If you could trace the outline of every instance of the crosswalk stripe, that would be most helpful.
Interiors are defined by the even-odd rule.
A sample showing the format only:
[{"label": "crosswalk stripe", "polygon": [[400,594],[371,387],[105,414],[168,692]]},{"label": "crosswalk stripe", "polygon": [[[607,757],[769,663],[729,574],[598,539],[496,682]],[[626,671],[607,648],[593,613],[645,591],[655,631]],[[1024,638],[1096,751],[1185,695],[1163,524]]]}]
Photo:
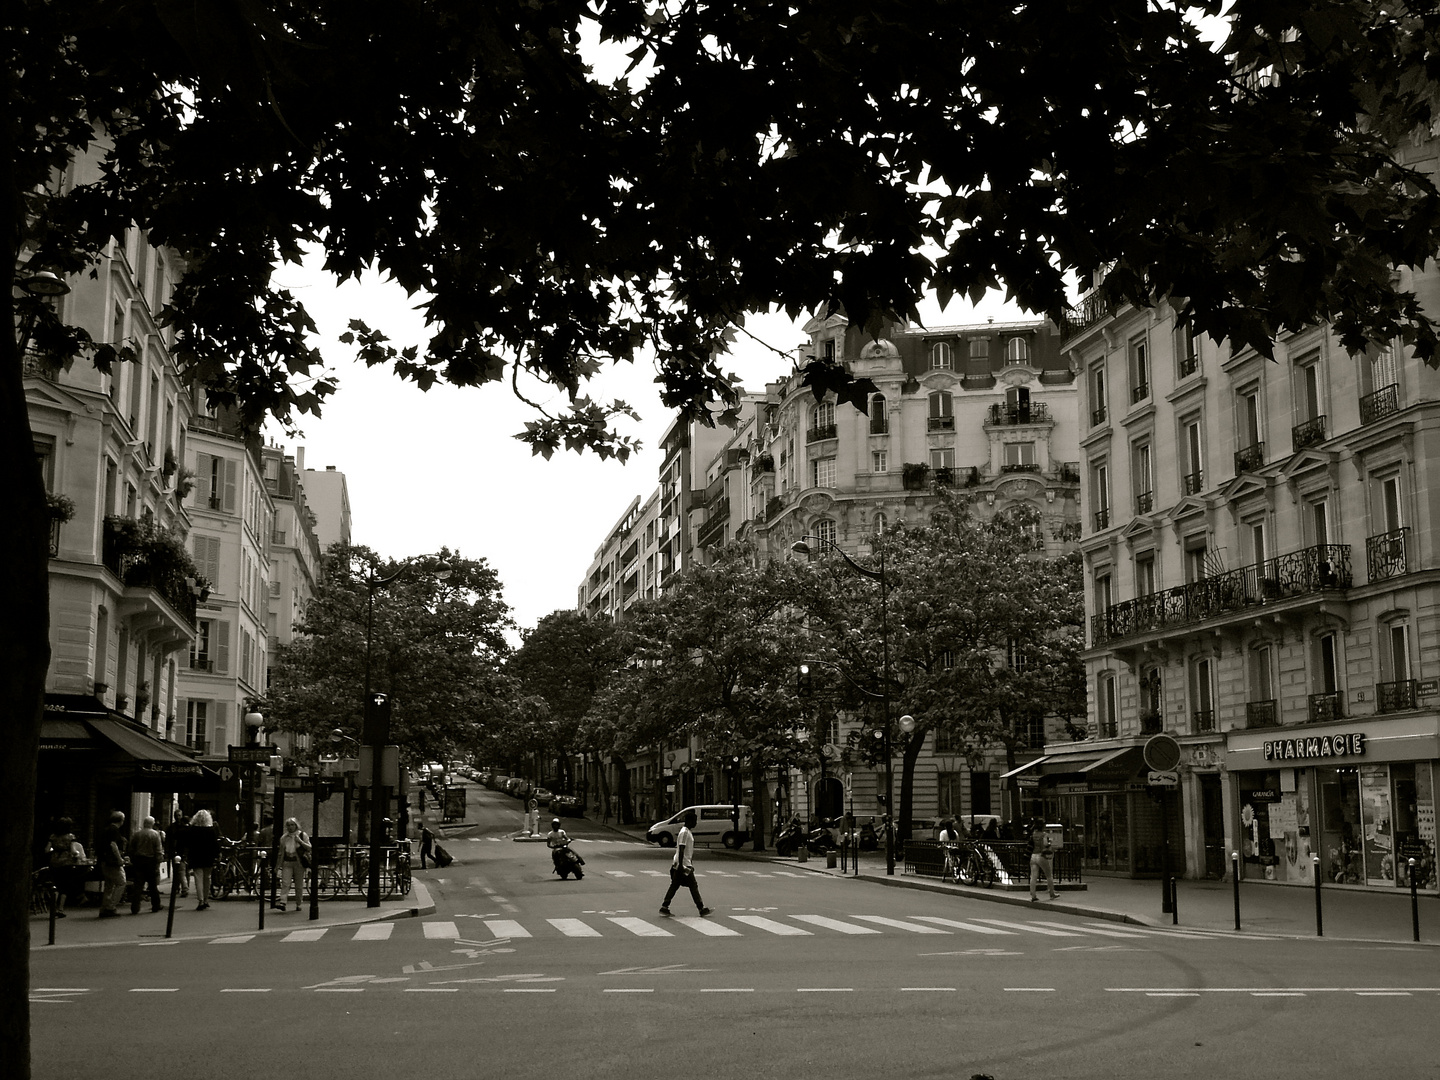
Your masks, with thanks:
[{"label": "crosswalk stripe", "polygon": [[748,915],[738,915],[732,917],[737,921],[779,936],[813,936],[810,931],[771,920],[760,916]]},{"label": "crosswalk stripe", "polygon": [[604,872],[610,876],[618,878],[632,878],[634,875],[626,871],[620,870],[608,870]]},{"label": "crosswalk stripe", "polygon": [[1159,930],[1137,927],[1130,927],[1133,932],[1140,935],[1149,936],[1172,937],[1205,940],[1210,938],[1214,935],[1198,933],[1192,933],[1179,930]]},{"label": "crosswalk stripe", "polygon": [[1041,926],[1047,926],[1065,930],[1076,930],[1086,933],[1115,938],[1136,939],[1143,939],[1143,935],[1136,933],[1092,926],[1082,928],[1060,923],[1040,921],[1034,925]]},{"label": "crosswalk stripe", "polygon": [[567,937],[598,937],[602,936],[599,932],[581,920],[575,919],[546,919],[549,923]]},{"label": "crosswalk stripe", "polygon": [[940,917],[924,916],[910,916],[916,920],[941,926],[965,930],[987,935],[995,935],[1014,936],[1012,931],[985,926],[974,923]]},{"label": "crosswalk stripe", "polygon": [[208,944],[243,944],[253,939],[257,935],[253,934],[247,934],[245,935],[233,935],[214,938]]},{"label": "crosswalk stripe", "polygon": [[673,937],[670,932],[645,920],[633,917],[609,917],[609,921],[640,937]]},{"label": "crosswalk stripe", "polygon": [[795,920],[837,931],[844,934],[856,935],[871,934],[878,934],[882,931],[869,927],[860,926],[839,920],[816,915],[799,914],[791,916]]},{"label": "crosswalk stripe", "polygon": [[930,926],[880,916],[864,915],[858,915],[853,918],[864,921],[922,934],[948,934],[949,931]]},{"label": "crosswalk stripe", "polygon": [[488,920],[483,920],[484,924],[496,937],[512,938],[531,938],[532,936],[519,922],[512,920]]},{"label": "crosswalk stripe", "polygon": [[326,934],[328,928],[323,927],[321,928],[295,930],[285,936],[281,941],[298,941],[305,942],[318,940]]},{"label": "crosswalk stripe", "polygon": [[986,919],[977,919],[976,921],[1021,931],[1036,933],[1047,936],[1070,937],[1082,937],[1085,933],[1077,931],[1050,929],[1034,924],[1013,922],[988,918]]},{"label": "crosswalk stripe", "polygon": [[452,921],[427,921],[422,924],[425,938],[432,939],[455,940],[461,936],[456,923]]},{"label": "crosswalk stripe", "polygon": [[393,932],[395,924],[391,922],[380,922],[359,925],[351,940],[388,940]]},{"label": "crosswalk stripe", "polygon": [[768,878],[772,876],[771,874],[758,871],[745,870],[747,871],[741,871],[742,874],[764,878]]},{"label": "crosswalk stripe", "polygon": [[669,878],[669,873],[656,870],[644,870],[640,872],[645,875],[664,878]]},{"label": "crosswalk stripe", "polygon": [[719,937],[742,936],[739,932],[729,927],[705,918],[693,916],[674,917],[674,921],[705,936]]},{"label": "crosswalk stripe", "polygon": [[778,870],[773,872],[779,876],[783,876],[791,878],[810,878],[812,875],[789,871]]}]

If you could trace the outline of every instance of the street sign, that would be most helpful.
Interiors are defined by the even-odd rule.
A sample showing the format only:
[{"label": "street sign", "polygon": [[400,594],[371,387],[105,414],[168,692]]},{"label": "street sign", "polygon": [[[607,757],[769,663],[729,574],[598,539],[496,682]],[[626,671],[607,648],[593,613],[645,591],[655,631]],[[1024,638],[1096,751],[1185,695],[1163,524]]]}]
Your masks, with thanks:
[{"label": "street sign", "polygon": [[227,766],[221,766],[216,770],[223,783],[228,783],[235,779],[237,775],[236,771]]},{"label": "street sign", "polygon": [[[381,757],[381,787],[397,787],[399,782],[399,754],[397,745],[384,745]],[[362,788],[371,786],[373,778],[373,748],[369,746],[362,746],[359,751],[359,769],[355,785]]]},{"label": "street sign", "polygon": [[1178,785],[1178,773],[1173,770],[1151,770],[1147,777],[1147,783],[1153,787],[1174,787]]},{"label": "street sign", "polygon": [[293,776],[275,777],[275,785],[278,790],[298,792],[313,792],[315,788],[314,779],[309,777]]},{"label": "street sign", "polygon": [[265,746],[229,746],[228,751],[228,760],[233,763],[268,764],[274,751],[273,747]]},{"label": "street sign", "polygon": [[1151,736],[1146,742],[1143,749],[1143,757],[1150,770],[1163,771],[1175,770],[1181,761],[1181,749],[1177,740],[1172,736],[1163,733]]},{"label": "street sign", "polygon": [[1017,786],[1022,789],[1038,789],[1040,785],[1039,777],[1015,777]]}]

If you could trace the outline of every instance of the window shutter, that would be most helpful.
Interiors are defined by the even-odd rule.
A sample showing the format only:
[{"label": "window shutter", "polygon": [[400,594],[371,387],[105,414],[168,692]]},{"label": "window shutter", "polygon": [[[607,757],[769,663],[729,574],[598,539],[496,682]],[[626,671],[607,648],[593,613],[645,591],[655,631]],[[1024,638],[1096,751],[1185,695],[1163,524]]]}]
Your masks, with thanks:
[{"label": "window shutter", "polygon": [[223,510],[228,513],[234,513],[236,509],[236,504],[238,469],[237,461],[227,459],[224,464],[224,483]]},{"label": "window shutter", "polygon": [[214,711],[214,722],[208,739],[209,747],[213,754],[218,748],[229,746],[227,727],[228,711],[228,703],[223,701],[216,701]]},{"label": "window shutter", "polygon": [[217,673],[228,674],[229,644],[229,623],[223,620],[217,620],[213,623],[212,638],[214,669]]},{"label": "window shutter", "polygon": [[197,452],[193,496],[193,505],[204,508],[209,506],[211,495],[211,465],[212,455]]}]

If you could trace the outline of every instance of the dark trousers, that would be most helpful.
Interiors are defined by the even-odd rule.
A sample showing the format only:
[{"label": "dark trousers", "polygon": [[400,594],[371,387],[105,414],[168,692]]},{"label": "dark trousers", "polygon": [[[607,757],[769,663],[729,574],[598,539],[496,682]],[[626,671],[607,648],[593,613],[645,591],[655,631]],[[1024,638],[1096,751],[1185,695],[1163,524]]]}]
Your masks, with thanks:
[{"label": "dark trousers", "polygon": [[687,887],[698,911],[703,910],[704,905],[700,895],[693,870],[689,868],[677,868],[672,865],[670,871],[671,883],[661,907],[668,908],[672,900],[681,887]]},{"label": "dark trousers", "polygon": [[148,893],[153,909],[159,909],[161,905],[158,882],[160,862],[159,858],[143,856],[131,856],[131,912],[138,913],[141,907],[143,896]]},{"label": "dark trousers", "polygon": [[420,858],[422,869],[426,867],[427,858],[432,861],[434,860],[433,847],[433,837],[426,835],[422,835],[422,840],[420,848]]}]

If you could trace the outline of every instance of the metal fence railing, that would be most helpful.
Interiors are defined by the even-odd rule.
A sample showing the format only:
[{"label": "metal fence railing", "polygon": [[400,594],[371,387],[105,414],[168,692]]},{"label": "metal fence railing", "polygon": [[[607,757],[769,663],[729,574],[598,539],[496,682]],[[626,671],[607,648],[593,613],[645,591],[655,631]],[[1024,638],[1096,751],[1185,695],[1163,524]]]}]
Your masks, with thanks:
[{"label": "metal fence railing", "polygon": [[[987,885],[1028,885],[1031,849],[1029,842],[980,841],[963,841],[958,847],[974,849],[989,865],[991,872]],[[922,876],[943,877],[947,845],[934,840],[907,840],[903,849],[903,873]],[[1079,848],[1063,847],[1052,856],[1055,881],[1063,883],[1080,883],[1083,879]]]}]

